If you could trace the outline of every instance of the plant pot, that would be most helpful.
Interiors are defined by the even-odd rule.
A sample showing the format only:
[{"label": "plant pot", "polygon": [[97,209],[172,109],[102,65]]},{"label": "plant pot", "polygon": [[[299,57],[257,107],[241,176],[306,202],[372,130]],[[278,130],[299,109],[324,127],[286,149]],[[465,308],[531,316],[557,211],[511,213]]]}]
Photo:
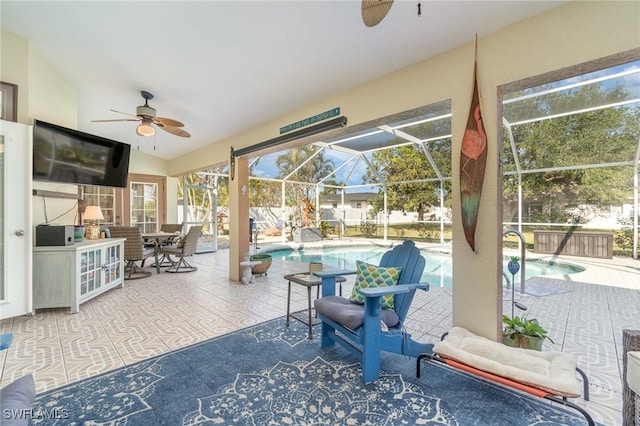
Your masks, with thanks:
[{"label": "plant pot", "polygon": [[250,261],[262,261],[262,263],[252,267],[252,274],[257,275],[266,274],[272,263],[272,259],[271,255],[265,254],[257,254],[250,256]]},{"label": "plant pot", "polygon": [[512,347],[516,347],[526,349],[531,349],[541,351],[544,338],[519,334],[517,334],[512,337],[514,338],[508,337],[503,335],[503,343],[508,346]]},{"label": "plant pot", "polygon": [[74,242],[81,242],[84,240],[85,232],[85,226],[74,226]]}]

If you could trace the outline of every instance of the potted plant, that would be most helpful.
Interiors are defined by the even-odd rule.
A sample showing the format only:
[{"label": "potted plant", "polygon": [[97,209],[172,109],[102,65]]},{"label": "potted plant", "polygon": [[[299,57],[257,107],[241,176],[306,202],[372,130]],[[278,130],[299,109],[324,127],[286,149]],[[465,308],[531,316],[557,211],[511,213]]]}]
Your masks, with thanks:
[{"label": "potted plant", "polygon": [[268,254],[255,254],[250,256],[249,260],[254,261],[261,261],[262,263],[252,267],[252,274],[257,275],[266,274],[272,263],[272,256]]},{"label": "potted plant", "polygon": [[525,316],[521,317],[516,316],[512,317],[503,314],[503,343],[508,346],[528,349],[541,350],[544,339],[548,339],[554,344],[553,340],[548,335],[546,330],[540,325],[536,319],[527,319]]}]

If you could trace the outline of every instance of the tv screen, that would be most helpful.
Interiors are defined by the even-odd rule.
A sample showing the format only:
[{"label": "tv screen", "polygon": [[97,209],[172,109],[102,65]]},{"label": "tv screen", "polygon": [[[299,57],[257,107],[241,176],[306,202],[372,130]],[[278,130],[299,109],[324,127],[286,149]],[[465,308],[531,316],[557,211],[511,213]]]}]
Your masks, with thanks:
[{"label": "tv screen", "polygon": [[46,181],[68,183],[83,185],[91,185],[115,187],[126,187],[128,174],[130,153],[130,145],[52,124],[34,119],[33,136],[33,179],[39,181]]}]

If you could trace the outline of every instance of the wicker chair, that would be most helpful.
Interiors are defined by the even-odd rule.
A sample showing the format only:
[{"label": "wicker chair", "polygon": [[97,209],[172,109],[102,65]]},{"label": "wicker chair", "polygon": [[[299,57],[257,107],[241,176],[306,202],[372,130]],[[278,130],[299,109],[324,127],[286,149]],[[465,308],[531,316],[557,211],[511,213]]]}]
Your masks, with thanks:
[{"label": "wicker chair", "polygon": [[[149,257],[155,256],[155,247],[145,247],[140,228],[135,227],[113,226],[109,228],[112,238],[126,238],[124,245],[125,275],[126,280],[145,278],[150,276],[153,272],[142,270],[145,260]],[[137,265],[136,261],[141,261],[141,266]]]},{"label": "wicker chair", "polygon": [[[182,232],[183,226],[182,224],[162,224],[159,232],[170,233],[176,233],[175,237],[169,238],[162,241],[162,246],[168,246],[177,244],[183,235],[179,234]],[[167,267],[171,266],[174,262],[168,254],[162,253],[162,256],[159,260],[159,267]],[[155,263],[150,266],[155,267]]]},{"label": "wicker chair", "polygon": [[[623,334],[623,396],[622,426],[640,426],[640,393],[637,392],[640,390],[640,368],[637,360],[640,353],[640,330],[624,329]],[[630,356],[630,353],[635,354]]]},{"label": "wicker chair", "polygon": [[189,231],[177,244],[168,246],[161,247],[162,255],[173,256],[179,259],[173,261],[171,266],[165,271],[174,273],[181,272],[187,272],[196,271],[197,267],[193,266],[186,261],[185,257],[193,255],[196,251],[199,238],[202,232],[202,226],[192,226]]}]

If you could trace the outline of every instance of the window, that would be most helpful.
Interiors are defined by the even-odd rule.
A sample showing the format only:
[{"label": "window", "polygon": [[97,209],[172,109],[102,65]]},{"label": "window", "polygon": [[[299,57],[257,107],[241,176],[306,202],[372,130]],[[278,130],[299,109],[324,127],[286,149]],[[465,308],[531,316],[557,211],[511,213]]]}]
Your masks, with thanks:
[{"label": "window", "polygon": [[140,228],[142,232],[157,232],[161,224],[166,223],[166,178],[163,176],[129,173],[128,186],[122,193],[122,201],[124,218],[123,223],[127,226],[136,226]]},{"label": "window", "polygon": [[99,223],[105,225],[116,225],[116,207],[115,188],[95,186],[83,186],[82,190],[84,194],[84,208],[81,206],[82,214],[86,206],[100,206],[105,219]]},{"label": "window", "polygon": [[81,186],[84,195],[83,200],[78,206],[78,215],[83,214],[87,205],[100,205],[105,220],[100,221],[100,225],[139,226],[142,232],[157,232],[160,225],[166,222],[166,178],[162,176],[135,174],[129,173],[128,187],[124,189],[98,186]]},{"label": "window", "polygon": [[131,223],[131,226],[136,226],[140,228],[143,233],[154,232],[158,229],[158,185],[154,183],[130,182],[130,189]]}]

